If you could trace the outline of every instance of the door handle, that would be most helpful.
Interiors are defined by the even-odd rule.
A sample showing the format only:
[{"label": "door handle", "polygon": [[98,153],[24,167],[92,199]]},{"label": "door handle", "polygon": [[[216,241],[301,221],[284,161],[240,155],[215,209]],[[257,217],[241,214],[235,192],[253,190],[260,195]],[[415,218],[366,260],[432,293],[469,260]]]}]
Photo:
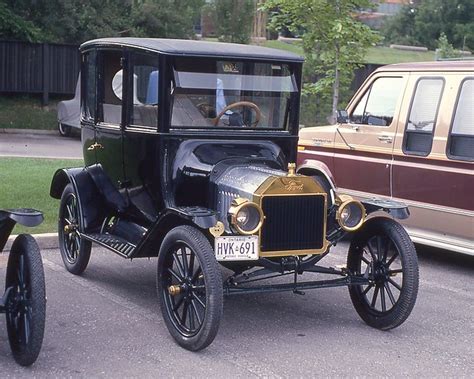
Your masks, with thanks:
[{"label": "door handle", "polygon": [[379,141],[389,144],[393,142],[393,138],[389,136],[380,136],[378,137]]},{"label": "door handle", "polygon": [[100,144],[96,142],[97,143],[95,143],[91,145],[86,149],[89,151],[93,151],[97,149],[104,149],[103,145]]}]

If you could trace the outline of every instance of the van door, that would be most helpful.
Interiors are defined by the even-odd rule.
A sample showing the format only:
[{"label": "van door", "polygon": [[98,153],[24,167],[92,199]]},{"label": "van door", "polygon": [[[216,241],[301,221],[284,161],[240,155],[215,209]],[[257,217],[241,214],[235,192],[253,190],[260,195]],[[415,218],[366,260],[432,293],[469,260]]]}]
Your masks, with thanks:
[{"label": "van door", "polygon": [[393,145],[399,124],[398,117],[403,95],[407,80],[407,75],[396,73],[382,73],[374,76],[354,98],[349,105],[348,112],[350,122],[339,125],[336,134],[334,164],[338,187],[345,190],[350,188],[355,195],[362,197],[367,197],[375,194],[391,196],[390,179]]},{"label": "van door", "polygon": [[411,217],[403,223],[409,228],[411,236],[418,242],[425,240],[447,242],[449,238],[459,238],[465,241],[452,241],[447,243],[472,248],[472,239],[474,235],[474,203],[470,189],[474,187],[473,163],[474,121],[472,107],[472,93],[474,78],[454,72],[441,74],[431,73],[414,74],[410,79],[407,89],[410,99],[401,111],[404,124],[395,142],[393,169],[393,196],[405,202],[410,206]]}]

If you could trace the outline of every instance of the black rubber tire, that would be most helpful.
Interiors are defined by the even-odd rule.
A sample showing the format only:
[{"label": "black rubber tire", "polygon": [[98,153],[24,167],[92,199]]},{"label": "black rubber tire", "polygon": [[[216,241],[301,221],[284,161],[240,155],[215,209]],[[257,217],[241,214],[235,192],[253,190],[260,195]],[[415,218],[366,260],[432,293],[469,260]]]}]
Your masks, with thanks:
[{"label": "black rubber tire", "polygon": [[[419,273],[417,255],[414,245],[404,228],[394,220],[384,217],[375,217],[367,221],[360,230],[355,233],[350,246],[347,261],[347,268],[351,274],[368,274],[371,281],[369,285],[357,285],[348,287],[352,302],[358,314],[369,325],[380,330],[389,330],[402,324],[409,316],[415,304],[417,296],[419,283]],[[389,301],[390,308],[387,308],[387,297]]]},{"label": "black rubber tire", "polygon": [[71,134],[71,126],[64,125],[60,122],[58,122],[58,130],[60,135],[64,137],[69,137]]},{"label": "black rubber tire", "polygon": [[80,237],[76,230],[67,234],[64,229],[67,224],[73,224],[78,230],[81,225],[79,204],[77,200],[77,196],[71,183],[64,188],[61,198],[59,210],[58,227],[59,246],[62,259],[66,269],[73,274],[78,275],[83,273],[87,266],[90,258],[91,250],[91,242]]},{"label": "black rubber tire", "polygon": [[13,287],[13,291],[9,293],[6,315],[8,337],[13,356],[16,362],[23,366],[29,366],[35,362],[40,352],[43,340],[45,324],[46,305],[45,282],[43,265],[39,248],[33,237],[22,233],[15,239],[9,255],[6,278],[6,288]]},{"label": "black rubber tire", "polygon": [[[166,325],[171,335],[179,345],[188,350],[198,351],[208,346],[214,339],[217,334],[223,310],[223,288],[222,275],[209,241],[198,229],[190,226],[180,226],[171,230],[164,239],[159,251],[157,275],[157,289],[161,311]],[[175,297],[168,291],[169,285],[186,282],[186,280],[179,280],[168,272],[168,267],[177,272],[177,276],[188,278],[189,286],[204,287],[204,289],[184,291]],[[179,250],[181,256],[181,268],[175,265]],[[191,318],[198,321],[198,327],[195,323],[191,324]],[[183,250],[186,257],[186,266],[183,260]],[[189,263],[194,253],[193,264]],[[183,304],[182,308],[176,304]],[[200,297],[199,303],[196,297]],[[190,324],[188,328],[186,321]]]}]

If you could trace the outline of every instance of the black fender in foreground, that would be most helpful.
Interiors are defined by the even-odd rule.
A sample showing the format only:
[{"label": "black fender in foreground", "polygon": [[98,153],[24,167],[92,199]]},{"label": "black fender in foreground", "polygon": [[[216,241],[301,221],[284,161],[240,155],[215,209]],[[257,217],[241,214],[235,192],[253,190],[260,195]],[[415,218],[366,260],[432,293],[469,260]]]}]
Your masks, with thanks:
[{"label": "black fender in foreground", "polygon": [[44,218],[42,212],[32,209],[19,208],[21,209],[12,209],[0,210],[0,253],[5,245],[16,223],[29,227],[33,227],[38,225],[42,222]]},{"label": "black fender in foreground", "polygon": [[130,258],[141,257],[157,256],[161,243],[168,232],[175,227],[182,225],[189,225],[194,226],[203,231],[213,226],[215,226],[218,220],[215,212],[209,209],[201,207],[175,207],[168,208],[163,211],[138,245],[132,257]]}]

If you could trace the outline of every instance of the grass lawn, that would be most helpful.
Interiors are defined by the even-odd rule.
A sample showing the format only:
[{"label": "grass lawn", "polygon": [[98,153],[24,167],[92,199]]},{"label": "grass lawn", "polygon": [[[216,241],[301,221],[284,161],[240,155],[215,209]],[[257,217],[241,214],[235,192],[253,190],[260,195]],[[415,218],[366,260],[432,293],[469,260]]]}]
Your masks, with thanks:
[{"label": "grass lawn", "polygon": [[[430,61],[434,61],[435,57],[435,53],[432,51],[423,52],[392,49],[388,47],[379,46],[381,47],[375,47],[369,48],[365,60],[366,63],[379,64],[387,64],[407,62]],[[303,49],[297,43],[289,44],[281,41],[273,40],[269,40],[264,43],[264,46],[289,51],[303,56]]]},{"label": "grass lawn", "polygon": [[49,196],[50,185],[54,173],[58,168],[83,166],[83,160],[64,160],[29,158],[8,158],[0,157],[0,208],[32,208],[40,210],[44,213],[45,221],[37,227],[31,228],[26,228],[17,224],[13,232],[15,234],[26,232],[31,234],[57,231],[57,217],[59,205],[59,200],[54,199]]},{"label": "grass lawn", "polygon": [[56,101],[50,101],[50,105],[46,107],[41,107],[41,102],[40,98],[15,96],[0,96],[0,128],[36,129],[56,130],[57,126],[57,122]]}]

